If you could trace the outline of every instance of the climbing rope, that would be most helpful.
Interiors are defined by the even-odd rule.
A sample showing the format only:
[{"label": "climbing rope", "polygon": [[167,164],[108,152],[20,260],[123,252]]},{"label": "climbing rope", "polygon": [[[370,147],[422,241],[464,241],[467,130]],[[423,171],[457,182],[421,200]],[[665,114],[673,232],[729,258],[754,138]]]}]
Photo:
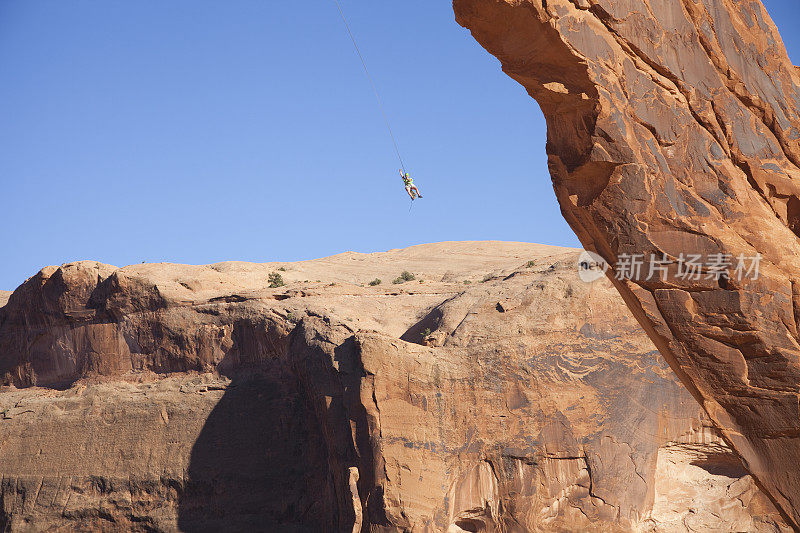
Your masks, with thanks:
[{"label": "climbing rope", "polygon": [[378,91],[362,54],[359,48],[339,2],[339,0],[334,0],[340,15],[350,37],[352,41],[357,54],[362,64],[363,68],[375,94],[380,110],[385,122],[388,131],[393,143],[395,151],[400,162],[404,174],[406,171],[404,163],[398,147],[398,144],[391,128],[389,120],[385,111]]}]

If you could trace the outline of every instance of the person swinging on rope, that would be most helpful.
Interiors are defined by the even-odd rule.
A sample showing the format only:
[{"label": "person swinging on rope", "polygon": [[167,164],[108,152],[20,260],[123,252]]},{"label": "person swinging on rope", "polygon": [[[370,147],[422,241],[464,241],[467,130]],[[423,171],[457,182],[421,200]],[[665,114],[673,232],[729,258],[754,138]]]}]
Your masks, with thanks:
[{"label": "person swinging on rope", "polygon": [[413,182],[413,178],[411,178],[409,173],[404,173],[402,169],[400,169],[400,173],[404,183],[406,192],[407,192],[413,201],[417,197],[422,199],[422,196],[419,191],[419,190]]}]

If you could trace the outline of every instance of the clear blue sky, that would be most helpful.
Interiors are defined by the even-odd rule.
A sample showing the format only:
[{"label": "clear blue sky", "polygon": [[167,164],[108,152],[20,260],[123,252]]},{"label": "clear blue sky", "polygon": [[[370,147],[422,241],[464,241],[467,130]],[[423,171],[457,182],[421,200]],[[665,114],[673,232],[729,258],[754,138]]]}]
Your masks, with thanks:
[{"label": "clear blue sky", "polygon": [[[12,289],[43,266],[89,258],[121,266],[141,262],[211,263],[225,260],[270,261],[314,258],[349,250],[369,252],[441,240],[514,240],[578,246],[578,242],[560,216],[546,169],[544,123],[537,105],[455,21],[449,0],[407,0],[403,2],[341,0],[381,93],[407,165],[426,198],[410,206],[396,173],[399,166],[373,96],[332,1],[298,2],[182,0],[0,0],[0,228],[0,289]],[[796,64],[800,60],[800,1],[767,0]]]}]

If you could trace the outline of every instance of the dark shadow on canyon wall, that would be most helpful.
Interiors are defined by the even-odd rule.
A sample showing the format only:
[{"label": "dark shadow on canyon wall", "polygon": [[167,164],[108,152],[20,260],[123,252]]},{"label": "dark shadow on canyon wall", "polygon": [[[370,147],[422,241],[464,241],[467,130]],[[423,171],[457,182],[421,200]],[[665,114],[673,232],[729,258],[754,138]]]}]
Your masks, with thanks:
[{"label": "dark shadow on canyon wall", "polygon": [[234,378],[220,401],[212,411],[192,449],[185,486],[179,489],[178,524],[180,529],[187,532],[246,531],[316,532],[329,530],[335,522],[334,496],[326,457],[324,441],[313,416],[299,391],[296,378],[288,372],[275,368],[250,372]]}]

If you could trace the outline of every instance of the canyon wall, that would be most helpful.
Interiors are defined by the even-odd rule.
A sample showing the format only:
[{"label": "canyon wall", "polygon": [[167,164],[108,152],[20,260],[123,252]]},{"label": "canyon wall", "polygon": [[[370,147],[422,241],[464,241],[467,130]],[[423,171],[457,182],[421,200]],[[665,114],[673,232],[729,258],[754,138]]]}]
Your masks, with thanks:
[{"label": "canyon wall", "polygon": [[800,409],[799,405],[800,258],[800,72],[790,62],[778,31],[759,0],[454,0],[456,18],[539,103],[548,125],[547,153],[553,183],[563,214],[586,248],[600,255],[610,266],[609,274],[625,301],[674,371],[795,527],[800,520]]},{"label": "canyon wall", "polygon": [[[347,254],[311,262],[262,265],[230,263],[201,267],[161,264],[117,268],[88,261],[44,269],[21,286],[0,311],[0,361],[4,383],[0,396],[0,529],[15,531],[370,531],[374,532],[627,531],[790,531],[784,520],[667,365],[605,277],[588,284],[578,279],[577,250],[512,243],[443,243],[378,254]],[[391,283],[405,269],[416,275],[413,281]],[[285,285],[268,288],[277,273]]]}]

